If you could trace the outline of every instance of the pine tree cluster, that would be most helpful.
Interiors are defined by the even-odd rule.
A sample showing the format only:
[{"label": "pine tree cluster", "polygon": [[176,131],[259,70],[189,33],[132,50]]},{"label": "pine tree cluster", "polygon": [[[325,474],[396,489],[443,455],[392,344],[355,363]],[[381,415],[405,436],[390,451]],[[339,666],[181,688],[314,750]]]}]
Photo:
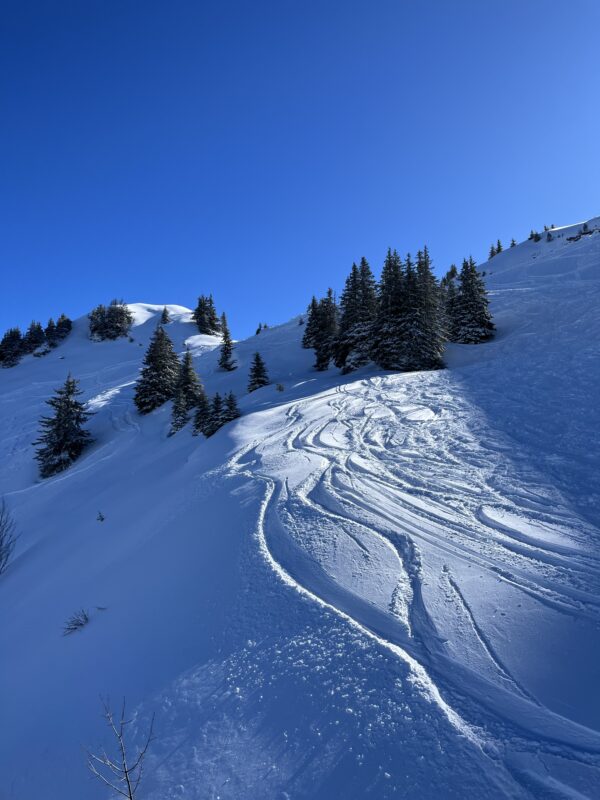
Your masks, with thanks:
[{"label": "pine tree cluster", "polygon": [[193,312],[192,317],[196,323],[200,334],[211,335],[217,335],[221,333],[221,325],[216,310],[212,294],[208,296],[201,295],[198,299],[197,306]]},{"label": "pine tree cluster", "polygon": [[490,312],[486,289],[482,277],[476,268],[475,261],[471,258],[464,259],[460,273],[452,266],[440,284],[445,320],[445,336],[449,341],[466,344],[475,344],[491,339],[495,329]]},{"label": "pine tree cluster", "polygon": [[72,321],[62,313],[56,323],[50,318],[46,327],[42,326],[40,322],[32,321],[24,335],[17,326],[7,330],[0,341],[0,366],[5,367],[11,367],[17,365],[22,356],[29,354],[44,355],[52,348],[57,347],[68,335],[72,328]]},{"label": "pine tree cluster", "polygon": [[133,322],[133,315],[123,300],[113,299],[108,306],[100,305],[93,309],[88,316],[89,322],[90,337],[95,341],[114,340],[128,335],[131,326]]},{"label": "pine tree cluster", "polygon": [[425,246],[413,262],[410,254],[403,260],[396,251],[388,250],[379,282],[375,280],[368,262],[363,258],[358,266],[354,264],[348,277],[338,306],[331,288],[319,302],[314,296],[309,305],[302,343],[304,347],[315,349],[315,369],[326,370],[332,361],[344,372],[350,372],[372,360],[384,369],[409,371],[437,369],[443,367],[443,353],[447,322],[443,292],[434,275],[428,250]]},{"label": "pine tree cluster", "polygon": [[40,437],[34,444],[39,446],[36,455],[40,470],[41,477],[46,478],[65,470],[80,456],[85,447],[93,441],[90,433],[83,426],[92,415],[77,398],[81,393],[76,380],[70,374],[65,383],[47,403],[55,411],[52,416],[42,417],[40,422],[41,432]]}]

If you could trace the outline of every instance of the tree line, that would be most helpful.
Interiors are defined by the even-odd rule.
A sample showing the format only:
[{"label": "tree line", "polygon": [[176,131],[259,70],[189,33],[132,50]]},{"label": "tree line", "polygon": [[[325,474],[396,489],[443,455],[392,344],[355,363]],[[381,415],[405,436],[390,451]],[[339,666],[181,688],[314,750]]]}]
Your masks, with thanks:
[{"label": "tree line", "polygon": [[353,264],[338,304],[331,288],[319,301],[314,295],[308,308],[302,347],[315,349],[315,369],[327,370],[332,362],[346,374],[372,361],[384,369],[406,371],[437,369],[443,367],[444,342],[477,343],[492,338],[494,330],[484,282],[472,258],[464,260],[460,273],[454,265],[440,282],[434,277],[428,248],[418,251],[414,262],[409,253],[403,260],[396,251],[388,250],[378,283],[365,257],[361,259],[359,265]]},{"label": "tree line", "polygon": [[67,337],[72,328],[72,322],[65,314],[61,314],[55,323],[53,318],[49,319],[47,324],[44,328],[40,322],[32,321],[26,332],[22,334],[19,327],[14,327],[7,330],[0,341],[0,366],[5,367],[12,367],[18,364],[22,357],[27,354],[44,355],[57,346]]}]

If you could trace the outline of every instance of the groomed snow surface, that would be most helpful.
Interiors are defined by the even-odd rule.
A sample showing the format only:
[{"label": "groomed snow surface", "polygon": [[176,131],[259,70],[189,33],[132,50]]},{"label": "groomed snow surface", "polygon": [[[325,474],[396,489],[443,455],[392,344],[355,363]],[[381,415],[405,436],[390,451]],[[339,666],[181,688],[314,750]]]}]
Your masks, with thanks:
[{"label": "groomed snow surface", "polygon": [[[69,339],[45,358],[26,357],[18,367],[0,371],[0,487],[21,532],[13,565],[0,579],[0,799],[5,800],[100,800],[109,796],[86,770],[82,748],[110,747],[98,697],[109,695],[116,707],[125,695],[141,740],[151,713],[156,712],[155,733],[139,800],[428,798],[600,798],[600,231],[568,242],[581,226],[556,230],[554,241],[526,242],[495,257],[485,268],[498,334],[488,345],[448,347],[446,371],[389,375],[371,368],[347,376],[312,371],[312,352],[301,349],[298,319],[236,344],[237,371],[227,374],[217,371],[218,338],[197,336],[188,310],[171,305],[168,331],[180,352],[188,343],[207,390],[238,392],[244,416],[208,440],[192,437],[190,428],[168,438],[170,407],[140,418],[132,404],[133,384],[162,307],[135,303],[132,341],[90,342],[85,319],[77,321]],[[97,441],[69,471],[40,482],[32,448],[45,401],[71,370],[95,414],[90,426]],[[245,395],[249,362],[260,349],[275,385]],[[63,638],[63,623],[81,607],[90,610],[90,624]]]}]

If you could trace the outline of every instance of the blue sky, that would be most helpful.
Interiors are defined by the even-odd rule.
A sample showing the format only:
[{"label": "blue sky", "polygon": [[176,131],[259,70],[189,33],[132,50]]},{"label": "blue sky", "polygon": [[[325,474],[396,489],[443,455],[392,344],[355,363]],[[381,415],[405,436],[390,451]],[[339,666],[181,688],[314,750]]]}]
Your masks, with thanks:
[{"label": "blue sky", "polygon": [[340,288],[353,260],[365,255],[378,272],[388,245],[413,252],[427,242],[439,273],[468,252],[484,261],[492,239],[525,238],[531,227],[574,222],[600,213],[600,106],[598,102],[600,6],[595,0],[571,0],[570,4],[538,0],[330,1],[250,0],[207,2],[51,1],[4,0],[0,30],[1,200],[2,329],[64,311],[74,318],[116,295],[132,301],[193,305],[199,293],[213,292],[219,309],[227,311],[235,337],[251,334],[259,321],[278,323],[303,310],[312,294]]}]

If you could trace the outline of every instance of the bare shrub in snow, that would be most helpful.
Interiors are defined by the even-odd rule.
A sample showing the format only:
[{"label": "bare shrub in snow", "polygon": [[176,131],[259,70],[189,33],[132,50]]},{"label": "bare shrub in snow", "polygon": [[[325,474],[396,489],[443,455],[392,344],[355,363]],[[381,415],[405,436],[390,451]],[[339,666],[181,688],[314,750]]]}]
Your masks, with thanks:
[{"label": "bare shrub in snow", "polygon": [[129,754],[126,740],[127,728],[134,720],[126,718],[126,704],[124,698],[119,717],[117,721],[108,700],[102,701],[103,709],[103,716],[112,733],[116,743],[116,755],[112,758],[103,749],[99,755],[87,751],[87,766],[91,773],[114,792],[116,796],[124,797],[130,800],[135,800],[142,778],[145,758],[153,738],[154,714],[151,720],[149,729],[142,746],[132,756]]},{"label": "bare shrub in snow", "polygon": [[88,613],[85,609],[81,609],[70,617],[65,624],[63,630],[63,635],[69,635],[79,630],[88,624],[90,618]]},{"label": "bare shrub in snow", "polygon": [[0,575],[5,572],[7,568],[15,547],[17,536],[15,532],[16,528],[14,521],[3,499],[0,505]]}]

